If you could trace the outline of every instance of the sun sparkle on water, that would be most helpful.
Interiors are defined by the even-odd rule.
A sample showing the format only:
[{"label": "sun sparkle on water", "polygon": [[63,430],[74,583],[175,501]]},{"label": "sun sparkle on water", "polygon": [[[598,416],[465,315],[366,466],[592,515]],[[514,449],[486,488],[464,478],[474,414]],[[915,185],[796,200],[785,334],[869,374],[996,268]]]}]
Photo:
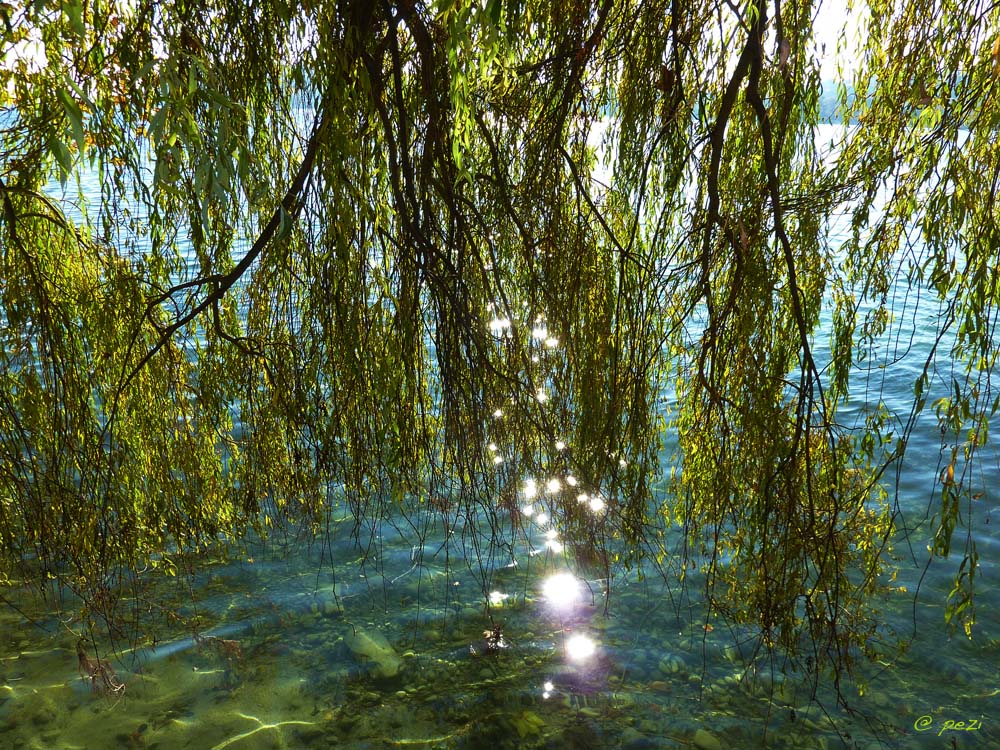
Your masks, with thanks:
[{"label": "sun sparkle on water", "polygon": [[577,662],[587,660],[596,653],[597,645],[591,638],[583,634],[575,634],[566,641],[566,653],[570,660]]},{"label": "sun sparkle on water", "polygon": [[581,599],[581,589],[579,580],[568,571],[551,575],[543,584],[543,593],[548,602],[558,609],[566,609],[576,604]]}]

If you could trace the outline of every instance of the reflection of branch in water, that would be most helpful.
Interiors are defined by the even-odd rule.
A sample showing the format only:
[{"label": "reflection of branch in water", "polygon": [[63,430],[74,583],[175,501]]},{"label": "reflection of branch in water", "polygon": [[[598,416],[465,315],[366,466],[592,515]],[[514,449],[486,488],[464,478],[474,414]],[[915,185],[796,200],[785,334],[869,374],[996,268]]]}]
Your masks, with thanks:
[{"label": "reflection of branch in water", "polygon": [[90,678],[92,689],[98,692],[109,692],[117,694],[124,693],[125,683],[118,678],[113,668],[106,662],[98,658],[90,658],[83,647],[83,639],[77,642],[78,668],[80,675],[85,679]]}]

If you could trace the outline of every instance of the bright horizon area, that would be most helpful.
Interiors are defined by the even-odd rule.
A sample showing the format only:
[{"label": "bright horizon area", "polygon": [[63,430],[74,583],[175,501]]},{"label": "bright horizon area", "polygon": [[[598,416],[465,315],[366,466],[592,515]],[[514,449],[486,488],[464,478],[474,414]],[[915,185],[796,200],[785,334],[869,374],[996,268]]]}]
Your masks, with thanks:
[{"label": "bright horizon area", "polygon": [[[864,0],[853,2],[849,0],[820,0],[815,22],[817,52],[821,58],[821,76],[823,80],[836,78],[838,57],[845,72],[852,72],[857,57],[851,51],[857,49],[858,28],[867,8]],[[13,70],[20,64],[24,64],[24,73],[38,72],[47,67],[44,44],[38,28],[31,28],[25,37],[8,46],[0,57],[0,69]],[[17,29],[23,22],[24,16],[13,18],[13,29]],[[838,41],[843,31],[843,49],[838,52]],[[118,3],[127,7],[132,3]]]},{"label": "bright horizon area", "polygon": [[[851,74],[855,69],[858,58],[856,51],[859,46],[858,33],[863,20],[867,13],[867,4],[862,0],[854,2],[847,0],[820,0],[820,5],[815,17],[814,29],[817,47],[817,53],[820,57],[821,80],[834,80],[838,78],[837,64],[838,60],[844,73]],[[838,43],[842,45],[842,49],[838,50]]]}]

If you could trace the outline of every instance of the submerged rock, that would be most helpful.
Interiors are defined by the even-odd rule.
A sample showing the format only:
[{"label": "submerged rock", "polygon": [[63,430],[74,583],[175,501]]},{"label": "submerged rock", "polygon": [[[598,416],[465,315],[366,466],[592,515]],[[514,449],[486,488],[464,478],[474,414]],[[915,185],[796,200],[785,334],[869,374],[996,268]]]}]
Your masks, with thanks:
[{"label": "submerged rock", "polygon": [[699,728],[695,733],[692,740],[694,746],[702,750],[722,750],[721,742],[713,735],[705,729]]},{"label": "submerged rock", "polygon": [[658,661],[658,668],[660,672],[665,675],[672,675],[681,672],[684,667],[684,662],[682,658],[675,654],[668,654]]},{"label": "submerged rock", "polygon": [[366,664],[370,667],[370,673],[377,678],[391,678],[397,676],[403,661],[381,633],[377,631],[369,631],[358,628],[351,631],[344,637],[344,642],[354,657],[359,663]]}]

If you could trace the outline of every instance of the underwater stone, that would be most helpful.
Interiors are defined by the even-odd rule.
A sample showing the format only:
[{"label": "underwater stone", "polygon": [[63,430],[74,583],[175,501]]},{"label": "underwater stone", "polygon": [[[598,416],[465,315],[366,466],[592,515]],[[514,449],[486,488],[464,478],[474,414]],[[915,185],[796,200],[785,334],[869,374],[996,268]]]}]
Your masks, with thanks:
[{"label": "underwater stone", "polygon": [[39,694],[36,690],[36,694],[32,696],[32,700],[20,716],[38,728],[53,722],[57,718],[58,712],[54,703],[49,697]]},{"label": "underwater stone", "polygon": [[655,741],[647,737],[641,735],[638,737],[622,743],[622,750],[658,750],[659,746]]},{"label": "underwater stone", "polygon": [[293,734],[298,742],[300,747],[319,747],[321,743],[327,740],[327,730],[320,728],[305,728],[307,729],[296,730]]},{"label": "underwater stone", "polygon": [[664,674],[675,674],[681,671],[683,665],[683,661],[675,655],[669,655],[659,660],[658,667],[660,672]]},{"label": "underwater stone", "polygon": [[713,735],[705,729],[699,728],[695,733],[692,739],[693,745],[701,750],[722,750],[722,746],[719,740]]},{"label": "underwater stone", "polygon": [[370,663],[372,675],[379,678],[387,678],[396,677],[403,662],[382,634],[377,631],[366,631],[359,628],[345,635],[344,642],[356,660],[362,663]]},{"label": "underwater stone", "polygon": [[614,694],[614,706],[619,709],[633,706],[637,703],[635,696],[631,693],[626,692]]},{"label": "underwater stone", "polygon": [[621,744],[622,750],[643,750],[654,747],[652,743],[649,739],[634,728],[629,727],[624,730],[621,735]]},{"label": "underwater stone", "polygon": [[659,733],[660,727],[657,723],[651,719],[642,719],[638,725],[638,729],[642,732],[651,735],[655,735]]}]

